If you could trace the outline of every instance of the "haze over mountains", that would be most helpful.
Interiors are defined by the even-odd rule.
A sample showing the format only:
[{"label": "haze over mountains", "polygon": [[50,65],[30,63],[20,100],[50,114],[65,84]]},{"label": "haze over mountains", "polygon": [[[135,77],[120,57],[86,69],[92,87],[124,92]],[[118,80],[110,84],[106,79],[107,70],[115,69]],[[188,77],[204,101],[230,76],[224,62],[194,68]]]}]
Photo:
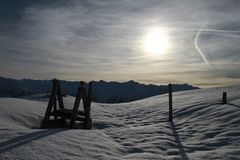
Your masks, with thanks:
[{"label": "haze over mountains", "polygon": [[[114,103],[127,102],[141,99],[161,94],[167,93],[167,85],[159,85],[161,86],[151,84],[149,85],[141,84],[132,80],[127,82],[119,83],[121,82],[106,82],[102,80],[100,81],[93,81],[93,101],[97,102],[106,103]],[[28,95],[36,94],[40,94],[44,93],[45,95],[50,93],[52,82],[51,84],[51,80],[39,80],[25,79],[19,80],[1,77],[0,78],[0,97],[22,97]],[[68,95],[75,96],[77,89],[80,83],[76,81],[74,82],[61,80],[61,84],[62,90],[64,95]],[[197,89],[199,88],[186,84],[173,84],[173,91],[179,91]]]}]

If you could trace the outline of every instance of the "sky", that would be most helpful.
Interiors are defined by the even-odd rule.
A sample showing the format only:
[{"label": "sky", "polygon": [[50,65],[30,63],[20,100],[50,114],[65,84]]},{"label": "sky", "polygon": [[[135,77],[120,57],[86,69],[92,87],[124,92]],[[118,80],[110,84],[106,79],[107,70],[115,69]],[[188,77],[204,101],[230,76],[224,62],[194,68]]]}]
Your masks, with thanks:
[{"label": "sky", "polygon": [[[234,0],[121,0],[25,0],[0,0],[0,76],[20,79],[24,78],[41,79],[49,79],[56,78],[74,81],[84,80],[124,81],[134,80],[139,82],[148,84],[187,83],[200,87],[210,87],[240,84],[240,0]],[[144,47],[147,38],[151,33],[155,34],[156,29],[165,35],[164,42],[167,41],[167,47],[159,54],[155,54]]]}]

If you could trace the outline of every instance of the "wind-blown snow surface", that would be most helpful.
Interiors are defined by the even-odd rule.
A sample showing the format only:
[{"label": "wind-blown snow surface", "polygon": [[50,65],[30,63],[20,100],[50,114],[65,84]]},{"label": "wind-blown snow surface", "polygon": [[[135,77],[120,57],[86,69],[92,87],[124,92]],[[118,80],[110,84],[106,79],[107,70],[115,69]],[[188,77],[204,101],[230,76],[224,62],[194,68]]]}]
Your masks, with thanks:
[{"label": "wind-blown snow surface", "polygon": [[[30,159],[34,160],[39,159],[83,159],[135,159],[139,160],[144,159],[227,159],[240,159],[240,86],[179,92],[173,94],[174,110],[174,120],[172,123],[168,122],[168,95],[162,95],[130,103],[114,104],[92,104],[93,130],[85,130],[75,129],[71,130],[59,129],[36,129],[40,124],[46,108],[47,101],[37,101],[9,98],[0,98],[0,160],[13,159]],[[230,104],[221,105],[222,91],[227,91]],[[66,104],[70,106],[73,105],[74,97],[68,97],[64,99]]]}]

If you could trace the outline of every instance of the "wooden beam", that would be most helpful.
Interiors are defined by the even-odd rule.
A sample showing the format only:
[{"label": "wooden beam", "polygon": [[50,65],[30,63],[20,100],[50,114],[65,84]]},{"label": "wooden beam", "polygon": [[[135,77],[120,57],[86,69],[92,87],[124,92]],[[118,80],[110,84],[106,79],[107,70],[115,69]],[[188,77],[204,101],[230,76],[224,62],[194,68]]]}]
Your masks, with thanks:
[{"label": "wooden beam", "polygon": [[77,116],[80,103],[81,99],[82,99],[83,89],[82,87],[79,87],[76,97],[73,110],[72,109],[72,113],[69,125],[68,124],[68,128],[72,128],[73,127]]},{"label": "wooden beam", "polygon": [[44,118],[41,125],[41,128],[46,128],[47,124],[49,120],[50,116],[54,103],[56,99],[57,90],[59,85],[59,81],[57,79],[53,79],[52,82],[52,89],[50,97],[47,108],[45,114]]},{"label": "wooden beam", "polygon": [[60,80],[59,83],[57,93],[59,105],[59,108],[62,109],[64,108],[63,98],[61,89]]},{"label": "wooden beam", "polygon": [[[56,112],[57,108],[57,99],[55,97],[54,103],[54,107],[53,111]],[[56,121],[57,120],[57,116],[54,116],[54,120]]]}]

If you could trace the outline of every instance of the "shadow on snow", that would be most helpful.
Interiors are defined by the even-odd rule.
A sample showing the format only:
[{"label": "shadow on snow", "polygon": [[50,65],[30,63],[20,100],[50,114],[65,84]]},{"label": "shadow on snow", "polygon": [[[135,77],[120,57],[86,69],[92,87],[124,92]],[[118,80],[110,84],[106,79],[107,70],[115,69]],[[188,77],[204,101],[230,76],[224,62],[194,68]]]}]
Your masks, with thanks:
[{"label": "shadow on snow", "polygon": [[36,140],[52,135],[57,133],[60,132],[65,131],[62,129],[46,129],[48,130],[43,130],[30,133],[13,138],[4,142],[0,143],[0,154],[11,150],[23,145],[24,145],[33,141]]}]

